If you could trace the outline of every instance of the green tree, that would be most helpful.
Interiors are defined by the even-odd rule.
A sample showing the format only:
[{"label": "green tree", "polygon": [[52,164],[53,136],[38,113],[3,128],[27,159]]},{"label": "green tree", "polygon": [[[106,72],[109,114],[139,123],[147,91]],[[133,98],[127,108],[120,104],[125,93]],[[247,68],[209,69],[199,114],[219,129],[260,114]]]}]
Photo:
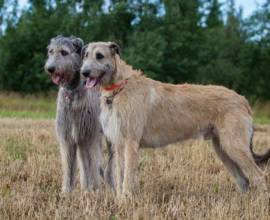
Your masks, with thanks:
[{"label": "green tree", "polygon": [[221,4],[217,1],[219,0],[210,0],[209,2],[208,11],[209,9],[209,14],[207,16],[206,20],[206,24],[208,28],[218,27],[223,25],[221,9]]},{"label": "green tree", "polygon": [[249,40],[246,44],[246,50],[241,60],[244,73],[246,77],[242,84],[246,94],[253,98],[260,97],[260,99],[270,99],[269,85],[270,79],[270,74],[269,70],[270,66],[270,1],[267,0],[265,4],[256,11],[251,17],[246,20],[245,25],[245,31],[247,34]]},{"label": "green tree", "polygon": [[136,69],[141,69],[149,76],[156,79],[161,79],[162,73],[162,65],[164,61],[164,53],[166,49],[166,43],[161,28],[163,20],[158,15],[158,11],[160,7],[160,3],[158,1],[154,3],[148,1],[134,1],[133,7],[134,19],[133,18],[134,23],[132,26],[132,32],[129,33],[126,47],[124,49],[124,55],[128,63],[133,65]]},{"label": "green tree", "polygon": [[162,70],[163,74],[160,76],[160,80],[164,81],[177,82],[190,82],[194,81],[195,76],[197,72],[198,64],[198,58],[197,53],[200,46],[201,34],[201,28],[199,25],[201,18],[199,11],[200,3],[198,0],[185,1],[179,0],[174,1],[164,0],[163,2],[165,10],[165,14],[163,18],[162,33],[164,37],[166,45],[166,49],[164,53],[164,58],[162,66]]},{"label": "green tree", "polygon": [[177,83],[184,82],[224,85],[252,98],[258,98],[270,99],[269,89],[270,37],[270,0],[257,10],[250,18],[243,20],[241,11],[236,8],[233,0],[229,0],[227,15],[222,10],[223,8],[218,0],[192,0],[188,1],[178,0],[95,0],[91,1],[51,0],[28,0],[28,6],[25,10],[19,9],[17,0],[0,0],[0,89],[28,92],[45,91],[54,87],[42,69],[46,58],[46,47],[50,39],[58,34],[79,36],[87,42],[94,41],[117,41],[123,49],[123,58],[137,69],[142,69],[147,75],[158,80]]},{"label": "green tree", "polygon": [[[241,27],[242,23],[241,17],[234,7],[234,2],[231,0],[229,4],[229,10],[228,10],[226,23],[224,26],[221,22],[218,26],[209,26],[204,29],[204,38],[202,48],[200,52],[200,62],[199,72],[197,76],[197,80],[202,83],[207,84],[215,84],[224,85],[230,88],[237,90],[238,92],[242,92],[241,83],[244,77],[242,68],[241,63],[241,59],[245,45],[246,38],[242,31]],[[218,11],[220,10],[216,9]]]}]

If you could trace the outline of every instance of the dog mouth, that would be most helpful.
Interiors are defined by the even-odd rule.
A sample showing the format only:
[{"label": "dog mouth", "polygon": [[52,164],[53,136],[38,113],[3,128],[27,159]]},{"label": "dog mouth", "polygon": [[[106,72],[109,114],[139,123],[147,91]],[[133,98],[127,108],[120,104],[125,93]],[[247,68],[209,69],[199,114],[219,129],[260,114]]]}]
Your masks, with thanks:
[{"label": "dog mouth", "polygon": [[51,75],[51,79],[54,84],[59,85],[64,81],[64,78],[62,74],[58,73],[55,73]]},{"label": "dog mouth", "polygon": [[89,77],[85,80],[84,84],[87,89],[89,89],[93,88],[97,85],[101,83],[101,81],[105,74],[105,72],[104,72],[98,77]]},{"label": "dog mouth", "polygon": [[56,72],[56,73],[51,74],[51,79],[54,84],[58,85],[62,85],[69,82],[70,78],[70,77],[65,74],[59,73]]}]

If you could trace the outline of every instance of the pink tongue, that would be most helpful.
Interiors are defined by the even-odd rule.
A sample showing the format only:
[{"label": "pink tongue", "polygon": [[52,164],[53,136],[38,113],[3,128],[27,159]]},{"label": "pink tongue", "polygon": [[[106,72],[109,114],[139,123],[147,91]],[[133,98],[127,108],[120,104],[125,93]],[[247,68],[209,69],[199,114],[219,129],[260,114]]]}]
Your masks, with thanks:
[{"label": "pink tongue", "polygon": [[55,83],[57,85],[61,84],[60,83],[61,77],[58,75],[54,75],[56,76],[52,76],[52,80],[54,84]]},{"label": "pink tongue", "polygon": [[90,78],[92,79],[88,78],[86,82],[86,88],[90,88],[89,89],[94,87],[95,86],[97,82],[97,78]]}]

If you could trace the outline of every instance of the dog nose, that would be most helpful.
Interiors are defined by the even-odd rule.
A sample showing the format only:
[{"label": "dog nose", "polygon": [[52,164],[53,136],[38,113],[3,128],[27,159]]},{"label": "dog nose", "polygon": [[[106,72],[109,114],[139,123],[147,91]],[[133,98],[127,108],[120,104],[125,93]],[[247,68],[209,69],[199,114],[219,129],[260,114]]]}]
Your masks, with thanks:
[{"label": "dog nose", "polygon": [[89,77],[91,72],[91,70],[87,69],[88,70],[84,70],[83,69],[82,74],[84,77]]},{"label": "dog nose", "polygon": [[55,71],[55,67],[53,66],[51,66],[47,68],[48,72],[53,73]]}]

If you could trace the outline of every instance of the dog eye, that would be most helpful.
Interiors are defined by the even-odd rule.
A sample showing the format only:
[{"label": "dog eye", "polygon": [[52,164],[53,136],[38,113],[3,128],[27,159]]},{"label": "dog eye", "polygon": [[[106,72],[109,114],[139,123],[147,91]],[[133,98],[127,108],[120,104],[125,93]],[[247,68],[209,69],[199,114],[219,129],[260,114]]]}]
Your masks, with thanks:
[{"label": "dog eye", "polygon": [[101,59],[105,57],[100,53],[97,53],[96,55],[96,59],[100,60]]},{"label": "dog eye", "polygon": [[86,52],[84,57],[87,58],[88,56],[88,52]]},{"label": "dog eye", "polygon": [[64,56],[68,55],[68,52],[64,50],[61,50],[60,53]]},{"label": "dog eye", "polygon": [[54,53],[53,52],[53,49],[51,49],[47,52],[50,54]]}]

